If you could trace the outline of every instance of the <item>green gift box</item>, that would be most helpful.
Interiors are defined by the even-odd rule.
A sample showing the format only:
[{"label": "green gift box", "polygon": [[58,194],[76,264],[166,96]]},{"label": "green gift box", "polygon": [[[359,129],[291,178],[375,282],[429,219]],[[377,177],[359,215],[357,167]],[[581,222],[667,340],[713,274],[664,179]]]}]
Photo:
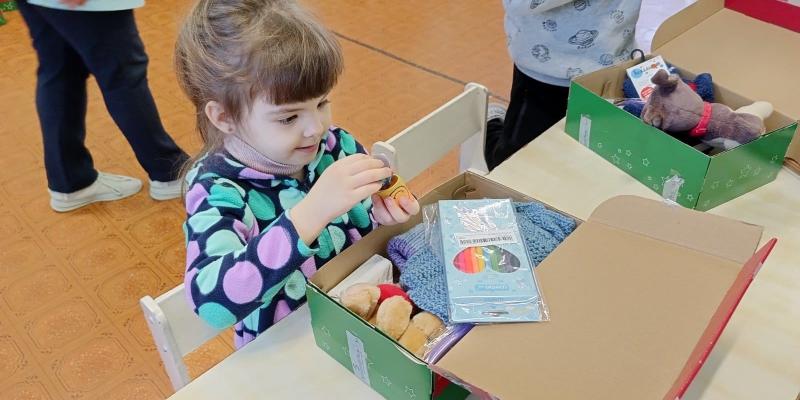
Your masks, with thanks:
[{"label": "green gift box", "polygon": [[614,105],[608,100],[622,98],[622,85],[628,68],[640,62],[633,61],[579,77],[572,82],[569,95],[566,128],[567,133],[585,146],[657,193],[686,207],[706,211],[775,180],[797,128],[795,66],[772,56],[792,53],[800,41],[800,35],[754,19],[726,8],[722,1],[700,0],[669,19],[658,30],[653,41],[653,53],[662,55],[666,61],[677,67],[684,78],[693,78],[695,73],[710,72],[714,80],[715,101],[735,109],[760,100],[772,102],[775,112],[765,121],[766,133],[756,140],[715,155],[708,155],[653,127]]}]

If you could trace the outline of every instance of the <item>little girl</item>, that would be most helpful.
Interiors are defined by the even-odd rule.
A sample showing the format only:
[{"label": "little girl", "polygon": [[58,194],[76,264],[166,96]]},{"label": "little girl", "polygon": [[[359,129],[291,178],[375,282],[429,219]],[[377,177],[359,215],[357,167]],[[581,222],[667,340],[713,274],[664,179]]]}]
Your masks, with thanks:
[{"label": "little girl", "polygon": [[384,200],[374,195],[392,173],[382,162],[366,155],[363,147],[347,132],[331,125],[330,94],[344,66],[341,50],[334,36],[292,0],[199,0],[183,25],[176,44],[176,68],[181,86],[196,107],[198,128],[205,147],[191,163],[185,181],[187,260],[185,284],[190,303],[200,317],[217,329],[235,325],[237,349],[300,306],[305,299],[305,282],[319,267],[372,230],[376,224],[390,225],[404,222],[420,210],[416,199]]}]

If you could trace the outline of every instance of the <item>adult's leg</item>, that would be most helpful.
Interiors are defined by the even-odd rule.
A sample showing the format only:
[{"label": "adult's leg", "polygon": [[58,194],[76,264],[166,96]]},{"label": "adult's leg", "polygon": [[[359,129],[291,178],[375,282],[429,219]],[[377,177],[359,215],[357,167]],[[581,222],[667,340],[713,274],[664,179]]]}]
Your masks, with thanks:
[{"label": "adult's leg", "polygon": [[98,175],[93,166],[92,157],[83,143],[86,135],[85,118],[87,105],[86,82],[88,71],[81,58],[64,39],[38,12],[43,8],[30,5],[25,1],[20,1],[17,6],[29,29],[38,58],[39,63],[37,71],[36,106],[42,132],[46,173],[50,189],[57,192],[70,193],[87,187],[95,181]]},{"label": "adult's leg", "polygon": [[44,16],[78,52],[91,73],[95,76],[104,98],[108,111],[129,142],[139,162],[152,180],[164,182],[176,179],[181,165],[188,157],[165,131],[148,85],[147,76],[148,57],[138,32],[132,10],[105,12],[78,12],[48,9]]}]

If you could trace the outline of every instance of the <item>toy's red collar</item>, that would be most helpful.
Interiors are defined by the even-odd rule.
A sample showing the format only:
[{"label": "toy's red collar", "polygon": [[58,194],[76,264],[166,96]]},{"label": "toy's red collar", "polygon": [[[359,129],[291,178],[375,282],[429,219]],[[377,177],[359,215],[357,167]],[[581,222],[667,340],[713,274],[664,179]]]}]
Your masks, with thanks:
[{"label": "toy's red collar", "polygon": [[711,118],[712,108],[711,104],[707,102],[704,102],[703,112],[700,120],[698,124],[689,132],[692,137],[696,137],[703,136],[707,133],[707,129]]}]

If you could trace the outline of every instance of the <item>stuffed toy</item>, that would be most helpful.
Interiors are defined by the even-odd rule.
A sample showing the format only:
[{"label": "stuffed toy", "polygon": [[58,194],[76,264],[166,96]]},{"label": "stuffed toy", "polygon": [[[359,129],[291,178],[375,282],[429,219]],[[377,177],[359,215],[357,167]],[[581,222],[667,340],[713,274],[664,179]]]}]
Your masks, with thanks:
[{"label": "stuffed toy", "polygon": [[444,325],[440,319],[433,314],[423,311],[412,317],[414,308],[407,295],[399,286],[391,284],[372,285],[368,284],[356,284],[343,291],[341,298],[342,304],[356,314],[397,341],[409,351],[421,358],[424,354],[426,344],[432,339],[437,337],[444,329]]},{"label": "stuffed toy", "polygon": [[[623,93],[624,99],[622,103],[622,108],[626,111],[640,118],[645,104],[645,100],[640,98],[634,85],[630,78],[626,75],[623,84]],[[712,76],[707,73],[703,73],[696,76],[694,80],[683,79],[683,81],[705,101],[711,103],[715,102]],[[670,74],[677,74],[677,69],[672,66],[668,66]]]},{"label": "stuffed toy", "polygon": [[377,286],[364,283],[360,283],[349,287],[343,291],[340,299],[343,305],[351,311],[365,319],[369,319],[372,315],[378,305],[380,297],[380,290]]},{"label": "stuffed toy", "polygon": [[400,338],[399,343],[421,359],[424,355],[426,345],[430,340],[439,336],[444,330],[444,326],[441,320],[433,314],[423,311],[414,316],[411,320],[406,330]]},{"label": "stuffed toy", "polygon": [[765,102],[759,102],[735,111],[723,104],[706,102],[676,75],[672,75],[662,70],[653,75],[652,82],[657,86],[646,102],[642,115],[642,121],[666,132],[689,132],[689,136],[700,137],[704,143],[715,148],[727,150],[756,139],[765,131],[764,121],[772,112],[772,106]]}]

